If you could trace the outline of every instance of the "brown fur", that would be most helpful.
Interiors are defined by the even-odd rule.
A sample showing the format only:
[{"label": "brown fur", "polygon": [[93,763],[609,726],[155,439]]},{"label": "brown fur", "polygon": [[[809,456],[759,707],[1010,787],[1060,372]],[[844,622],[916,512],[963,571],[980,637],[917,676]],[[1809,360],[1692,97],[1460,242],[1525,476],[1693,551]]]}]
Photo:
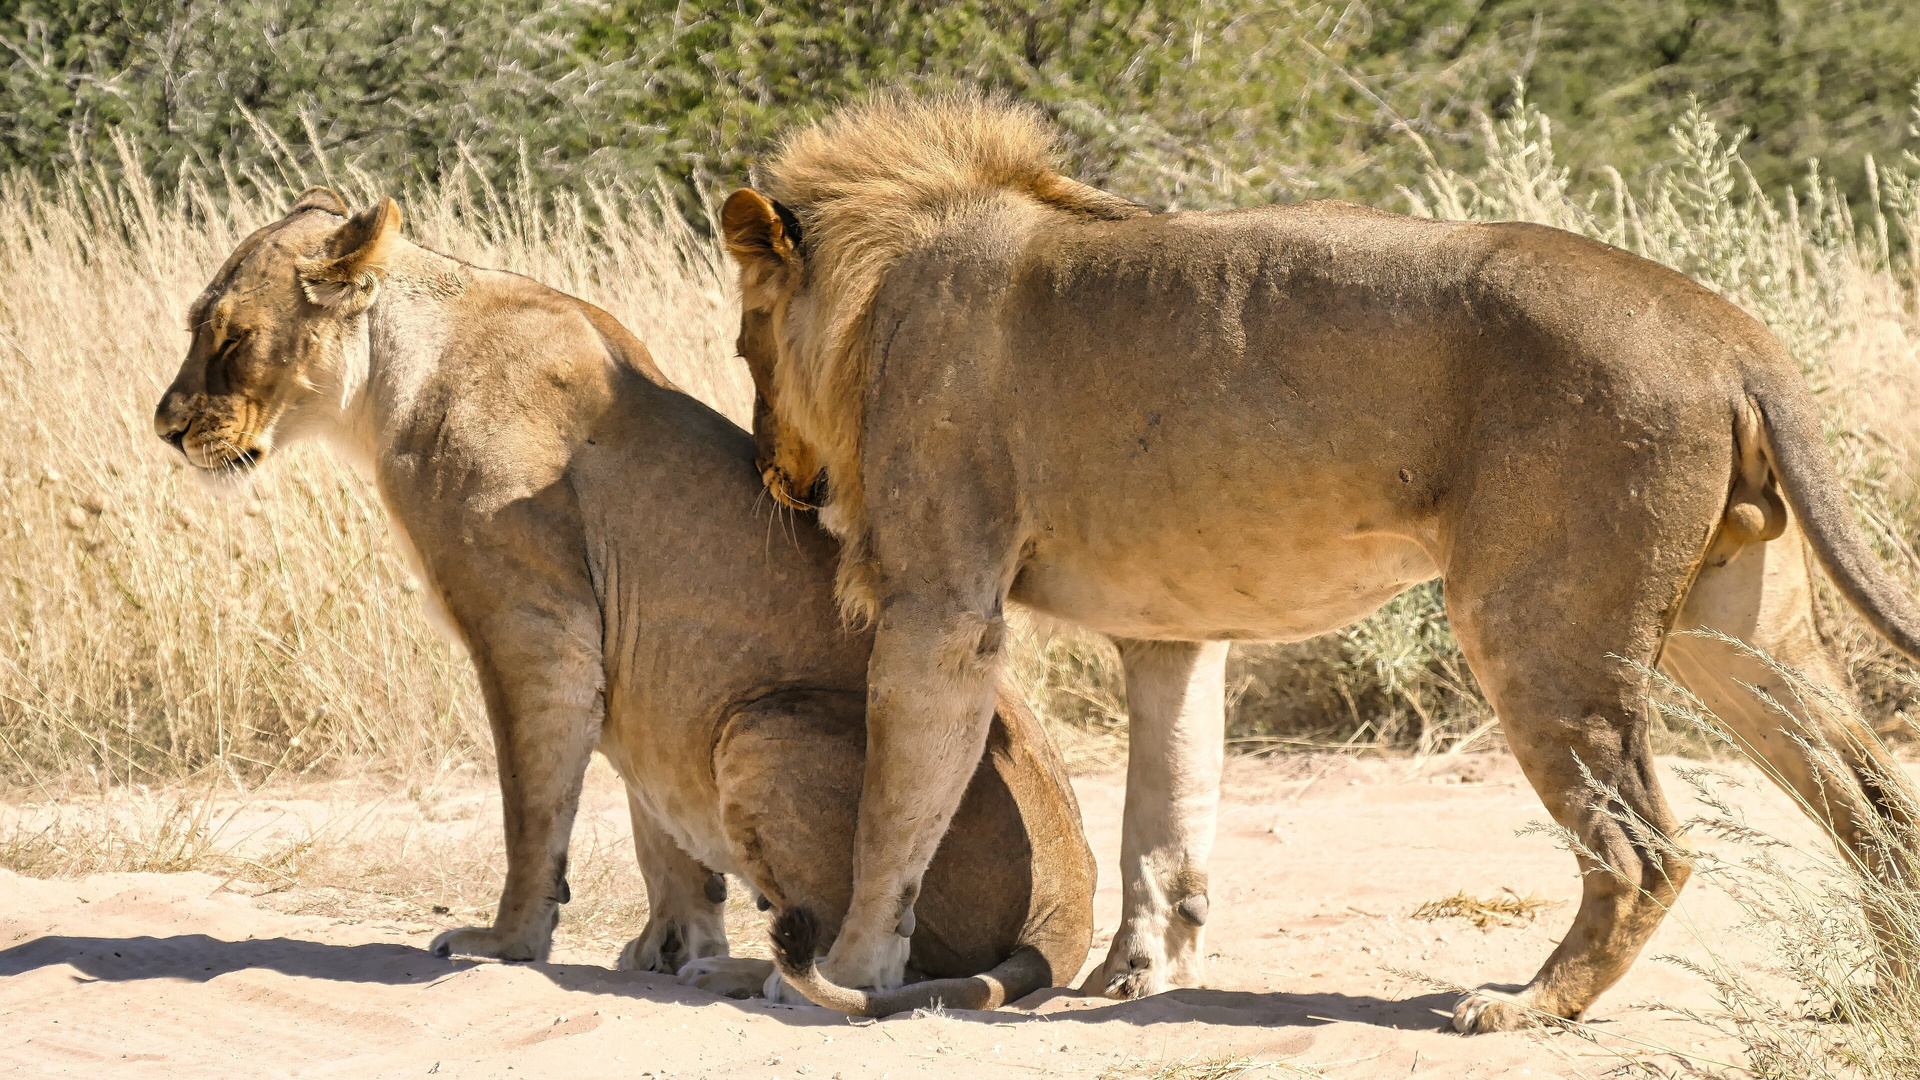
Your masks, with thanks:
[{"label": "brown fur", "polygon": [[[1913,800],[1870,796],[1901,776],[1869,732],[1842,712],[1785,693],[1777,674],[1708,638],[1669,633],[1706,625],[1797,663],[1830,689],[1846,683],[1813,626],[1808,558],[1817,556],[1848,600],[1909,657],[1920,653],[1920,611],[1871,556],[1824,450],[1817,409],[1784,349],[1755,320],[1680,275],[1602,244],[1538,225],[1438,223],[1329,202],[1209,214],[1142,215],[1118,200],[1088,198],[1052,171],[1033,115],[965,99],[857,107],[793,137],[766,170],[774,202],[750,190],[729,199],[728,244],[740,261],[756,368],[773,481],[821,465],[828,502],[821,518],[842,538],[841,604],[877,615],[868,740],[883,749],[865,782],[852,906],[817,980],[826,987],[885,982],[891,901],[929,860],[989,715],[1002,607],[1012,600],[1119,640],[1132,716],[1121,929],[1089,988],[1130,997],[1198,979],[1222,725],[1225,640],[1298,640],[1352,623],[1412,584],[1441,575],[1461,646],[1544,803],[1610,870],[1582,857],[1584,897],[1573,927],[1520,995],[1468,994],[1455,1014],[1462,1031],[1492,1030],[1582,1012],[1626,970],[1688,874],[1593,806],[1583,767],[1654,829],[1678,829],[1652,769],[1645,714],[1647,664],[1681,676],[1872,867],[1867,818],[1907,829]],[[1830,775],[1782,725],[1843,749],[1842,775]],[[783,211],[800,225],[801,243],[776,253],[763,224]],[[1742,690],[1741,681],[1769,687],[1791,720]]]},{"label": "brown fur", "polygon": [[[598,747],[626,782],[651,919],[622,957],[621,966],[679,972],[696,984],[739,992],[740,964],[729,967],[717,871],[741,875],[779,905],[804,906],[836,926],[845,907],[864,754],[864,676],[873,637],[842,630],[831,594],[832,544],[807,518],[782,524],[773,543],[748,434],[663,380],[640,343],[607,313],[519,276],[468,266],[407,243],[392,200],[350,219],[335,195],[309,191],[286,218],[246,239],[193,308],[194,344],[156,413],[156,431],[204,471],[246,471],[294,435],[323,435],[369,468],[430,601],[471,652],[494,730],[507,837],[508,873],[494,925],[448,931],[433,950],[523,960],[544,959],[567,891],[565,852],[589,754]],[[1016,693],[1006,691],[962,810],[965,832],[944,850],[920,896],[910,958],[926,973],[963,979],[891,999],[921,1003],[972,988],[969,978],[1016,958],[1015,996],[1072,976],[1090,942],[1093,867],[1059,758]]]}]

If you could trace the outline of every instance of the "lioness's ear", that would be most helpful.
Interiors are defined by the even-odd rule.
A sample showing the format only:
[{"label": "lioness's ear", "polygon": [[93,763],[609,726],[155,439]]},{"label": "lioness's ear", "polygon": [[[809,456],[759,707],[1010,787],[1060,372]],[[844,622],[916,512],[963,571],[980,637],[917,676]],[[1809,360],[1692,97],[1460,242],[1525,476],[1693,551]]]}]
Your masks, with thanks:
[{"label": "lioness's ear", "polygon": [[287,217],[311,209],[317,209],[342,217],[347,217],[350,211],[340,196],[329,188],[322,186],[315,186],[306,188],[287,212]]},{"label": "lioness's ear", "polygon": [[750,188],[742,188],[730,195],[723,206],[721,224],[728,249],[745,270],[769,272],[784,268],[798,261],[800,234],[799,222],[789,209]]},{"label": "lioness's ear", "polygon": [[383,197],[377,205],[348,219],[328,242],[326,254],[301,260],[298,266],[303,289],[313,304],[350,311],[362,309],[371,302],[399,234],[402,212],[391,197]]}]

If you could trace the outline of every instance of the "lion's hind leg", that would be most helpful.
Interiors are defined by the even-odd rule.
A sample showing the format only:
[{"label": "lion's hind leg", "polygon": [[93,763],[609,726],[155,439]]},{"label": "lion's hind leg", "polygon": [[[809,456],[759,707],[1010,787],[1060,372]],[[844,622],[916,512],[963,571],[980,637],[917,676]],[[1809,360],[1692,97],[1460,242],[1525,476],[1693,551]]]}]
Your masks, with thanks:
[{"label": "lion's hind leg", "polygon": [[[1466,656],[1501,721],[1512,750],[1553,819],[1569,835],[1581,873],[1582,896],[1574,922],[1532,980],[1513,994],[1484,989],[1467,995],[1457,1006],[1453,1024],[1464,1033],[1518,1029],[1560,1018],[1576,1018],[1623,975],[1654,932],[1691,872],[1689,863],[1673,841],[1680,826],[1660,790],[1650,745],[1645,698],[1647,681],[1634,666],[1608,656],[1650,661],[1654,635],[1621,633],[1582,642],[1574,649],[1536,647],[1557,629],[1521,610],[1510,614],[1504,597],[1491,598],[1473,615],[1450,595],[1456,629]],[[1551,617],[1564,629],[1569,616]]]},{"label": "lion's hind leg", "polygon": [[[1535,432],[1510,448],[1496,437],[1479,455],[1499,464],[1465,478],[1444,558],[1447,610],[1465,656],[1497,715],[1519,764],[1556,823],[1567,833],[1581,872],[1581,901],[1573,923],[1531,981],[1515,993],[1471,992],[1457,1005],[1453,1024],[1464,1033],[1506,1030],[1582,1015],[1633,964],[1691,873],[1691,861],[1675,839],[1680,825],[1661,792],[1650,744],[1649,673],[1725,498],[1725,488],[1699,478],[1715,476],[1723,447],[1664,445],[1656,455],[1644,441],[1620,439],[1604,414],[1575,417],[1598,428],[1557,432],[1554,437],[1585,444],[1589,454],[1576,467],[1538,450]],[[1601,490],[1585,480],[1592,474],[1610,478]]]},{"label": "lion's hind leg", "polygon": [[[1790,524],[1776,540],[1740,545],[1716,544],[1664,648],[1662,667],[1701,701],[1740,749],[1829,831],[1834,843],[1886,889],[1908,887],[1920,850],[1914,830],[1915,796],[1903,770],[1855,713],[1847,673],[1816,628],[1807,550],[1799,527]],[[1882,929],[1886,975],[1904,976],[1913,965],[1911,936]],[[1869,917],[1887,927],[1869,896]]]}]

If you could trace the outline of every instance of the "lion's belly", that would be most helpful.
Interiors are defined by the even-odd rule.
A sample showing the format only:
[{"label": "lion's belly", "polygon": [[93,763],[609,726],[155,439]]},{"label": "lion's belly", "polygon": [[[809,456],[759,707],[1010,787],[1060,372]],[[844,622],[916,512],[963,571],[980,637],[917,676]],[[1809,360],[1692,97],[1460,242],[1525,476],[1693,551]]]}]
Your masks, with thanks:
[{"label": "lion's belly", "polygon": [[1121,551],[1040,546],[1019,571],[1012,598],[1049,616],[1111,635],[1145,639],[1297,641],[1338,629],[1366,616],[1409,587],[1438,574],[1428,553],[1411,538],[1370,532],[1346,537],[1248,536],[1228,545],[1182,544],[1145,538]]}]

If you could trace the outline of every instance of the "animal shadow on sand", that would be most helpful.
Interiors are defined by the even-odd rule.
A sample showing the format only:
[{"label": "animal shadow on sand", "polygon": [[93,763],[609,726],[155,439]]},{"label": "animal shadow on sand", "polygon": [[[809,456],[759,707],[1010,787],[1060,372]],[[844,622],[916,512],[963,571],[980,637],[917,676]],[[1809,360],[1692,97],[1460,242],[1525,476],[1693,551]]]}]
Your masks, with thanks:
[{"label": "animal shadow on sand", "polygon": [[[445,960],[411,945],[380,943],[342,945],[282,937],[227,941],[199,933],[164,937],[43,936],[0,951],[0,979],[58,965],[72,966],[84,981],[118,982],[160,978],[202,983],[242,970],[272,970],[290,976],[398,986],[425,985],[483,965],[479,962]],[[1232,1026],[1307,1027],[1342,1021],[1413,1030],[1447,1026],[1435,1013],[1450,1011],[1453,994],[1430,994],[1402,999],[1333,993],[1291,994],[1212,989],[1181,989],[1138,1001],[1110,1002],[1088,999],[1077,1007],[1047,1015],[1052,1022],[1156,1024],[1195,1023]],[[620,971],[584,964],[545,963],[525,965],[565,991],[709,1005],[719,999],[662,975]],[[1078,996],[1064,987],[1037,992],[999,1012],[955,1011],[949,1014],[975,1023],[1029,1023],[1033,1010],[1056,998]],[[730,1003],[798,1025],[844,1024],[844,1016],[824,1009],[774,1005],[756,999]]]}]

